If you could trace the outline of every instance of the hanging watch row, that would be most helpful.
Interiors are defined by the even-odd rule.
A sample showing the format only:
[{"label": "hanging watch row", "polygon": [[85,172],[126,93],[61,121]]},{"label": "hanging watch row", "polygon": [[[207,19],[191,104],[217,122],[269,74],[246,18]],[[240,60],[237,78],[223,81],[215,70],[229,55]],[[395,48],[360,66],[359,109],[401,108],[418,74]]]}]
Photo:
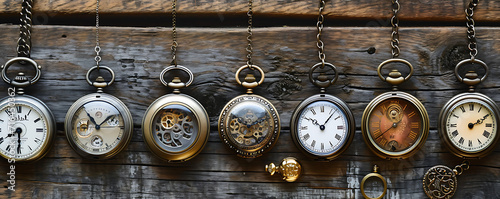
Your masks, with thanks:
[{"label": "hanging watch row", "polygon": [[[394,0],[393,8],[391,43],[393,57],[381,63],[376,70],[380,79],[393,85],[393,90],[375,97],[365,109],[361,122],[362,135],[366,144],[376,155],[386,159],[403,159],[413,156],[424,144],[429,132],[429,117],[422,103],[412,95],[398,90],[396,86],[411,78],[414,69],[411,63],[399,57],[399,20],[397,16],[400,9],[399,1]],[[184,162],[196,156],[206,145],[210,131],[210,121],[205,109],[195,98],[180,93],[180,89],[187,87],[193,82],[194,74],[186,67],[177,64],[176,0],[172,5],[172,63],[160,73],[160,80],[162,84],[172,89],[172,93],[160,97],[149,106],[142,121],[144,141],[153,154],[170,162]],[[498,127],[499,109],[494,101],[486,95],[475,92],[474,86],[484,81],[489,73],[489,68],[483,61],[476,59],[477,47],[472,14],[479,1],[472,1],[466,11],[471,58],[460,62],[454,69],[458,80],[470,86],[469,92],[457,95],[447,102],[440,113],[438,122],[441,139],[453,154],[463,159],[482,158],[492,152],[498,141]],[[324,1],[320,1],[317,29],[317,45],[320,62],[309,68],[309,81],[321,91],[300,102],[293,113],[290,122],[291,135],[296,147],[314,160],[333,160],[348,148],[354,137],[355,125],[354,116],[348,105],[341,99],[326,93],[326,88],[334,84],[339,76],[336,66],[327,62],[322,39]],[[99,0],[97,0],[96,17],[96,66],[89,69],[85,78],[89,84],[97,88],[97,93],[86,95],[77,100],[68,110],[64,126],[69,145],[81,156],[96,159],[105,159],[113,157],[125,148],[131,139],[133,126],[132,117],[126,105],[114,96],[103,93],[103,88],[113,84],[115,75],[111,68],[100,65],[99,26]],[[235,76],[236,82],[247,89],[247,93],[231,99],[222,110],[217,123],[221,140],[240,157],[249,158],[259,157],[270,150],[277,142],[281,126],[278,111],[269,100],[253,93],[253,89],[264,82],[265,71],[252,62],[252,20],[253,12],[250,0],[248,13],[247,63],[238,69]],[[11,106],[7,97],[0,104],[0,118],[8,118],[16,115],[27,118],[33,125],[19,120],[5,137],[18,140],[17,146],[12,148],[0,143],[0,148],[3,157],[8,158],[11,150],[15,151],[17,161],[31,161],[40,159],[46,154],[54,136],[55,122],[50,111],[44,103],[33,97],[24,95],[23,87],[35,84],[40,77],[41,67],[29,57],[31,46],[29,41],[31,24],[22,24],[18,48],[18,57],[10,60],[2,68],[2,78],[17,89],[16,104]],[[443,172],[455,178],[454,185],[456,189],[456,177],[469,167],[469,162],[465,161],[453,170],[445,166],[432,167],[424,178],[424,188],[429,197],[441,197],[443,193],[432,190],[440,188],[430,183],[437,173]],[[7,70],[11,65],[25,61],[35,69],[36,75],[31,79],[21,72],[12,81],[7,75]],[[390,64],[401,64],[408,67],[409,72],[405,77],[397,70],[392,70],[385,78],[382,71]],[[459,74],[462,69],[471,65],[479,65],[486,73],[480,78],[476,71]],[[32,1],[23,1],[24,22],[30,22]],[[108,72],[112,80],[105,81],[100,71]],[[92,82],[91,75],[97,72],[98,76]],[[39,132],[43,134],[30,135],[29,132]],[[166,76],[175,76],[169,82]],[[187,75],[187,80],[182,80]]]}]

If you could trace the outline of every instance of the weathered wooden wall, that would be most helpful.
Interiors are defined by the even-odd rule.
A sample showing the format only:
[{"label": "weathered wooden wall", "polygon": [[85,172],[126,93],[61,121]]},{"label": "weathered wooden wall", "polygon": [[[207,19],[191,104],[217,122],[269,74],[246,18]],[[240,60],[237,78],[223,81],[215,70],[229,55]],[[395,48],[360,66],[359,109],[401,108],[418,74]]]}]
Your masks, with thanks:
[{"label": "weathered wooden wall", "polygon": [[[378,64],[390,57],[390,28],[371,26],[386,21],[390,13],[390,1],[332,1],[328,2],[326,12],[332,24],[336,18],[367,18],[367,27],[326,27],[324,32],[327,60],[340,68],[339,82],[327,92],[345,100],[354,112],[358,129],[353,143],[345,153],[332,162],[315,162],[300,153],[292,142],[289,130],[290,115],[301,100],[319,91],[307,81],[308,68],[318,62],[314,22],[310,27],[270,27],[254,29],[254,63],[262,67],[267,73],[265,84],[255,89],[257,93],[271,100],[279,111],[282,122],[282,131],[278,143],[268,154],[256,159],[243,159],[237,157],[224,147],[218,136],[216,122],[219,113],[226,102],[245,91],[234,81],[234,73],[239,66],[245,64],[246,28],[214,27],[208,28],[184,27],[178,29],[178,50],[179,64],[189,67],[195,74],[194,84],[183,91],[199,100],[206,108],[210,116],[212,126],[209,141],[202,153],[192,160],[179,164],[168,164],[152,155],[143,142],[141,128],[142,116],[151,102],[170,91],[162,86],[158,78],[160,71],[170,63],[171,28],[167,27],[148,28],[126,27],[101,27],[101,46],[103,50],[103,64],[112,67],[117,76],[116,83],[104,91],[120,98],[127,104],[133,115],[135,127],[133,139],[127,149],[111,160],[99,161],[82,159],[69,146],[63,131],[64,116],[72,103],[82,96],[95,91],[84,80],[85,73],[93,65],[94,29],[88,26],[54,25],[38,25],[33,28],[33,45],[32,56],[43,68],[42,78],[37,84],[27,89],[27,93],[43,100],[55,114],[58,126],[58,134],[52,149],[45,158],[34,164],[16,164],[16,191],[0,190],[0,197],[21,198],[96,198],[131,197],[146,198],[163,196],[170,198],[361,198],[360,181],[376,163],[389,184],[386,198],[423,198],[422,177],[427,169],[440,163],[451,167],[462,162],[443,146],[437,132],[437,118],[441,107],[454,95],[465,91],[466,87],[457,82],[453,73],[454,65],[468,56],[465,30],[463,26],[413,27],[401,27],[401,56],[415,65],[415,75],[400,88],[413,94],[423,102],[429,113],[431,124],[430,135],[423,149],[407,160],[383,160],[375,156],[364,144],[359,127],[362,113],[367,103],[377,95],[389,90],[390,86],[380,81],[375,71]],[[500,198],[500,152],[498,148],[484,159],[472,161],[471,169],[460,176],[456,198]],[[464,0],[433,1],[421,0],[417,1],[402,1],[401,20],[423,21],[439,19],[445,25],[450,21],[459,21],[463,19]],[[491,67],[490,77],[478,88],[499,103],[500,27],[477,27],[479,58]],[[255,1],[256,14],[285,16],[292,15],[315,19],[317,2],[310,0],[297,1]],[[179,12],[185,14],[211,13],[240,14],[245,12],[246,1],[240,0],[187,1],[179,0]],[[169,13],[170,1],[111,1],[101,0],[102,12],[123,14]],[[304,176],[296,183],[287,183],[264,172],[266,163],[277,162],[288,155],[300,159],[305,171]],[[66,15],[93,13],[95,4],[88,1],[51,0],[36,1],[35,11]],[[18,31],[18,25],[0,24],[0,64],[14,57]],[[500,2],[492,0],[481,1],[474,18],[495,23],[500,22]],[[20,0],[1,0],[0,11],[5,15],[14,16],[20,6]],[[5,187],[9,163],[0,160],[0,179]],[[1,83],[0,90],[7,94],[8,85]]]}]

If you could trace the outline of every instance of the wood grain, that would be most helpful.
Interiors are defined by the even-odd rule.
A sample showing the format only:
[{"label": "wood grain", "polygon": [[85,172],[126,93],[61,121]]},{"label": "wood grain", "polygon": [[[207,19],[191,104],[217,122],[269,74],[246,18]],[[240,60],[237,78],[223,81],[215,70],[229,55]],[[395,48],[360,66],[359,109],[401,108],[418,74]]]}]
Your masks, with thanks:
[{"label": "wood grain", "polygon": [[[399,16],[402,20],[421,21],[465,21],[464,11],[467,1],[461,0],[444,0],[438,1],[424,0],[416,1],[401,1],[402,9]],[[388,19],[391,15],[391,1],[387,0],[382,3],[378,1],[356,0],[349,1],[335,0],[329,0],[326,5],[324,13],[329,17],[341,19],[373,19],[370,25],[389,25]],[[191,14],[196,15],[215,14],[221,17],[247,13],[247,0],[178,0],[178,14]],[[318,11],[318,0],[278,0],[274,1],[260,0],[254,0],[254,10],[256,15],[279,16],[316,16]],[[171,1],[149,0],[144,1],[106,0],[101,0],[100,7],[100,13],[107,14],[125,14],[129,15],[170,13]],[[89,14],[95,12],[95,1],[73,0],[36,0],[34,10],[41,17],[53,17],[77,14]],[[500,21],[500,2],[495,0],[482,0],[479,7],[475,10],[474,18],[479,21]],[[19,12],[21,1],[17,0],[0,0],[0,13],[15,15]]]},{"label": "wood grain", "polygon": [[[240,159],[226,149],[219,139],[215,123],[224,104],[245,90],[234,81],[234,73],[238,67],[245,64],[246,28],[178,28],[179,53],[179,64],[189,67],[195,75],[194,84],[181,91],[198,99],[206,108],[210,116],[212,129],[207,146],[195,159],[179,164],[169,164],[155,157],[144,144],[140,127],[142,117],[149,104],[159,97],[172,91],[161,85],[158,77],[161,70],[170,64],[171,29],[165,28],[144,28],[104,27],[100,29],[103,64],[111,67],[117,75],[116,82],[104,91],[122,99],[132,112],[135,126],[134,137],[126,150],[109,161],[84,160],[70,148],[62,131],[65,113],[72,103],[82,96],[96,90],[84,81],[85,72],[94,64],[94,33],[92,27],[56,26],[34,26],[33,31],[33,45],[32,58],[42,65],[42,79],[25,92],[43,100],[54,112],[59,130],[53,148],[45,158],[34,164],[16,164],[16,192],[0,189],[0,196],[12,198],[107,198],[111,197],[224,198],[362,198],[359,187],[361,180],[375,164],[380,166],[380,172],[388,181],[388,192],[386,198],[425,198],[422,188],[422,175],[432,166],[441,164],[452,167],[462,162],[442,145],[436,130],[438,113],[449,98],[467,89],[454,78],[453,66],[467,56],[465,27],[401,28],[401,57],[415,65],[415,74],[409,81],[402,84],[400,88],[418,97],[424,104],[430,116],[432,129],[423,149],[410,159],[386,161],[375,156],[366,146],[358,128],[353,143],[341,157],[332,162],[314,162],[299,152],[292,142],[289,130],[290,115],[301,100],[319,92],[307,79],[308,68],[318,62],[314,27],[255,28],[254,33],[254,62],[266,71],[265,83],[254,91],[271,100],[279,111],[283,128],[278,143],[268,154],[256,159]],[[326,92],[346,100],[354,113],[359,128],[362,113],[367,103],[377,95],[389,90],[390,86],[380,80],[376,74],[378,64],[391,57],[389,41],[390,28],[357,27],[325,28],[323,37],[326,47],[327,61],[336,65],[340,72],[339,82]],[[499,198],[500,152],[499,147],[484,159],[472,161],[471,169],[460,176],[456,198]],[[491,66],[490,77],[477,89],[499,103],[500,82],[496,79],[500,74],[500,27],[477,27],[479,58]],[[306,173],[297,183],[285,183],[277,176],[268,176],[263,167],[270,162],[278,162],[286,156],[298,157]],[[0,25],[3,35],[0,39],[0,64],[15,56],[18,27],[13,25]],[[0,173],[7,173],[9,164],[5,161],[0,161]],[[0,91],[7,91],[8,85],[1,83]],[[377,186],[368,188],[377,190]]]}]

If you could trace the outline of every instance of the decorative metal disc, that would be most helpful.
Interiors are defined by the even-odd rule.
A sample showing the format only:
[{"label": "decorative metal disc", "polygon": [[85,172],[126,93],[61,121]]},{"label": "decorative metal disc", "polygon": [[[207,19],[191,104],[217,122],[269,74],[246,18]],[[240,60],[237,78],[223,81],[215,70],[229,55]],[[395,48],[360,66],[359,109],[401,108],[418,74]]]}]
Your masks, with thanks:
[{"label": "decorative metal disc", "polygon": [[424,176],[423,183],[423,187],[426,194],[429,198],[436,199],[447,199],[452,198],[457,188],[457,181],[456,176],[453,170],[446,166],[441,165],[437,165],[429,169]]}]

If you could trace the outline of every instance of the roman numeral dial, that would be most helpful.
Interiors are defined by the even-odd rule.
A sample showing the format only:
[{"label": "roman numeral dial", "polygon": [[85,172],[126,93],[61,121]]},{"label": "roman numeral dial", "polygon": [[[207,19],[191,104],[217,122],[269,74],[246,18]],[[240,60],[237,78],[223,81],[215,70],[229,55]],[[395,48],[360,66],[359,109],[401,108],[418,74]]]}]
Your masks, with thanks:
[{"label": "roman numeral dial", "polygon": [[472,100],[474,101],[466,101],[461,103],[457,103],[446,115],[444,127],[447,138],[453,146],[465,152],[469,152],[474,153],[479,152],[490,146],[496,136],[497,128],[497,119],[491,107],[480,101]]}]

